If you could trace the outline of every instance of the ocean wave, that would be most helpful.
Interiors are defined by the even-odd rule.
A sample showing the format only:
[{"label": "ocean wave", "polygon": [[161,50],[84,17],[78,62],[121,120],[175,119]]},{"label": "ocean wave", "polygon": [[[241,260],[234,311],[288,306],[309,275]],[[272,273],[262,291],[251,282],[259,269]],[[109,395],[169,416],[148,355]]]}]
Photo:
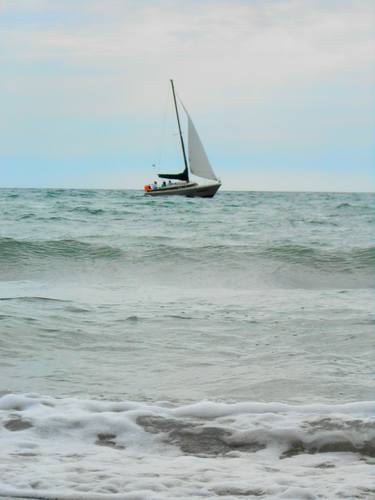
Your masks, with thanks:
[{"label": "ocean wave", "polygon": [[[375,246],[345,250],[327,250],[310,246],[291,244],[274,245],[267,247],[260,247],[254,248],[248,245],[240,244],[236,245],[228,244],[186,246],[163,243],[143,243],[135,242],[132,251],[126,251],[120,248],[109,245],[98,245],[73,239],[49,240],[21,240],[10,238],[0,238],[0,259],[25,254],[39,256],[59,256],[109,258],[130,255],[133,262],[137,260],[149,262],[154,260],[158,262],[175,258],[176,262],[183,259],[195,262],[219,259],[228,263],[232,261],[237,264],[258,258],[268,259],[295,264],[302,264],[308,267],[317,267],[328,270],[333,269],[341,270],[358,269],[372,267],[375,263]],[[158,237],[154,239],[168,241],[172,237]]]},{"label": "ocean wave", "polygon": [[30,258],[34,257],[38,258],[55,257],[75,258],[79,257],[90,258],[113,258],[122,255],[121,249],[116,248],[106,245],[97,245],[72,239],[50,240],[18,240],[11,238],[0,238],[0,261],[7,261],[18,262],[20,258]]},{"label": "ocean wave", "polygon": [[45,190],[42,190],[41,193],[47,198],[53,198],[65,195],[67,191],[63,189],[49,189]]},{"label": "ocean wave", "polygon": [[353,207],[353,205],[349,203],[345,202],[339,204],[335,207],[338,209],[344,208],[348,208]]},{"label": "ocean wave", "polygon": [[357,270],[372,270],[375,263],[375,247],[357,248],[346,250],[329,250],[308,246],[292,244],[253,247],[246,245],[209,245],[184,247],[165,244],[158,244],[143,249],[142,257],[146,260],[154,260],[159,263],[165,261],[176,262],[180,261],[189,262],[197,264],[202,263],[212,264],[216,261],[222,263],[223,267],[240,266],[245,267],[249,265],[256,266],[260,261],[264,262],[271,261],[281,264],[285,263],[303,266],[308,269],[315,269],[327,272],[338,272],[351,273]]},{"label": "ocean wave", "polygon": [[[38,498],[76,498],[77,494],[93,499],[99,494],[132,495],[136,498],[189,498],[222,496],[225,491],[228,498],[238,498],[256,491],[261,498],[343,498],[342,493],[350,491],[353,498],[370,491],[373,478],[373,459],[375,455],[375,402],[360,402],[337,405],[320,404],[296,406],[279,403],[261,403],[253,402],[232,404],[201,402],[186,406],[125,401],[106,401],[43,397],[35,395],[5,394],[0,399],[2,453],[7,457],[6,474],[0,474],[0,492],[33,494]],[[345,468],[345,475],[341,473],[340,466]]]},{"label": "ocean wave", "polygon": [[358,201],[354,203],[344,202],[340,203],[334,208],[336,209],[340,212],[341,211],[346,213],[346,217],[351,211],[353,216],[353,214],[358,214],[373,213],[374,206],[373,201],[368,203],[364,203],[363,201]]},{"label": "ocean wave", "polygon": [[[59,270],[59,261],[64,260],[62,271],[67,276],[72,272],[98,272],[111,275],[115,272],[118,279],[122,276],[142,277],[147,276],[148,281],[159,280],[162,274],[164,283],[174,283],[183,279],[187,283],[210,283],[218,286],[235,284],[247,287],[272,286],[314,288],[318,286],[339,288],[352,287],[368,288],[374,286],[375,247],[355,248],[344,250],[323,249],[316,246],[289,244],[251,246],[243,244],[234,244],[199,245],[195,242],[186,246],[173,244],[173,239],[163,238],[151,242],[147,239],[136,239],[128,241],[126,245],[100,244],[72,239],[50,240],[21,240],[9,238],[0,238],[0,260],[3,278],[10,279],[14,276],[18,279],[41,270],[55,275]],[[98,264],[94,269],[90,263],[94,258]],[[180,268],[178,274],[171,271],[176,268]]]},{"label": "ocean wave", "polygon": [[43,189],[37,190],[46,198],[54,198],[63,196],[64,197],[70,197],[89,198],[93,198],[97,196],[96,190],[92,190],[70,189],[59,188],[57,189]]},{"label": "ocean wave", "polygon": [[0,301],[17,301],[36,302],[70,302],[65,300],[47,297],[35,296],[17,296],[15,297],[0,297]]},{"label": "ocean wave", "polygon": [[80,206],[70,209],[71,212],[75,212],[92,215],[100,215],[105,213],[105,210],[104,210],[100,208],[95,208],[89,207]]},{"label": "ocean wave", "polygon": [[19,217],[18,216],[18,220],[23,220],[35,218],[37,216],[33,213],[27,213],[29,214],[25,214]]},{"label": "ocean wave", "polygon": [[372,268],[375,263],[375,247],[371,246],[366,248],[354,248],[346,251],[336,249],[333,251],[320,249],[301,245],[289,244],[285,245],[277,245],[268,247],[261,252],[264,256],[277,260],[294,264],[302,264],[308,267],[315,268],[319,268],[323,270],[351,271],[357,269],[361,269]]}]

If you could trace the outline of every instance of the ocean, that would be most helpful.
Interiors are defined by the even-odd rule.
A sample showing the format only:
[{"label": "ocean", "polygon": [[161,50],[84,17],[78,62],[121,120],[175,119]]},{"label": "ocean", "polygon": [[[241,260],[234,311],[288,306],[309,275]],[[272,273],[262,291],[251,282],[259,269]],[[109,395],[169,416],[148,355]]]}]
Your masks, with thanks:
[{"label": "ocean", "polygon": [[69,500],[125,499],[129,500],[200,499],[375,499],[374,293],[374,194],[334,193],[219,192],[214,199],[162,198],[144,197],[140,191],[39,189],[0,189],[0,497]]}]

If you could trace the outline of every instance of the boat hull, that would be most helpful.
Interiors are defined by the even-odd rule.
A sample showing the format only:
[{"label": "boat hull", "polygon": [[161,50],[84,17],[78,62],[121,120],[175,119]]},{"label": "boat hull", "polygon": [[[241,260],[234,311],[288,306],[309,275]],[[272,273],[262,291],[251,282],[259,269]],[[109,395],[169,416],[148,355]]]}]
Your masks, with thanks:
[{"label": "boat hull", "polygon": [[147,191],[144,195],[153,196],[182,196],[191,197],[212,198],[217,192],[221,185],[220,183],[211,184],[205,185],[200,185],[196,183],[189,183],[191,184],[180,186],[174,186],[168,187]]}]

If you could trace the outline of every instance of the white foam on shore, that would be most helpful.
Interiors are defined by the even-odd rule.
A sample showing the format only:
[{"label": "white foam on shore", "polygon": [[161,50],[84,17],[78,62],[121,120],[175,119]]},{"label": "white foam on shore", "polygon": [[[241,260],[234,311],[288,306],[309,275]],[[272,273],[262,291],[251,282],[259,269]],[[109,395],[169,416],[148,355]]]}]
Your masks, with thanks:
[{"label": "white foam on shore", "polygon": [[315,405],[295,406],[277,403],[250,403],[229,404],[202,402],[177,408],[169,404],[148,404],[133,402],[114,402],[8,394],[0,397],[0,433],[2,454],[0,460],[0,496],[27,498],[77,500],[121,499],[212,498],[232,498],[255,497],[272,499],[355,498],[369,498],[375,494],[374,465],[375,435],[375,402],[360,402],[337,405]]}]

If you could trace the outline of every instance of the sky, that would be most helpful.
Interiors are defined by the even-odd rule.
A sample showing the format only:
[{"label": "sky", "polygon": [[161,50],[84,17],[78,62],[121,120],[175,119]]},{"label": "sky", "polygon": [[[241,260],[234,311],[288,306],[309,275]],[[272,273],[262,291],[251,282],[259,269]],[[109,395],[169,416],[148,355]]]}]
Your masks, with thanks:
[{"label": "sky", "polygon": [[193,119],[214,169],[225,189],[301,191],[374,191],[374,173],[375,3],[371,0],[30,0],[0,0],[0,187],[140,188],[155,178],[154,162],[160,171],[180,171],[183,158],[171,149],[177,140],[169,82],[173,77],[178,94]]}]

